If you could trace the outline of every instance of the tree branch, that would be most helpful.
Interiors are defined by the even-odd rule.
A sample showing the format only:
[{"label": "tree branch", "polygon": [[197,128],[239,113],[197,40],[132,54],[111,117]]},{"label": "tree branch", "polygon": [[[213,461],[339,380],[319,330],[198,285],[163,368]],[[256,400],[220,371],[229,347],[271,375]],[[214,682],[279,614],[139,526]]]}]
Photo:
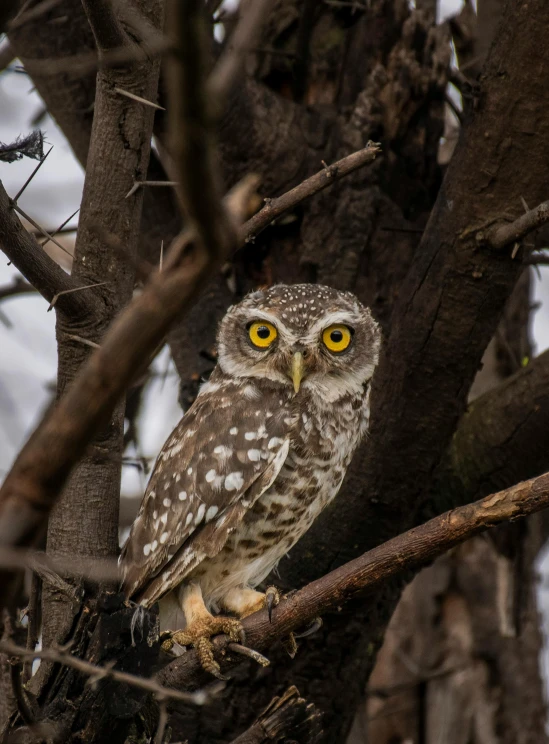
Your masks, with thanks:
[{"label": "tree branch", "polygon": [[92,682],[96,683],[104,679],[111,679],[154,694],[157,700],[168,699],[179,701],[187,704],[202,705],[208,701],[209,697],[206,692],[180,692],[172,688],[163,687],[153,680],[144,678],[105,666],[103,667],[92,664],[73,655],[67,650],[59,648],[31,649],[26,649],[6,640],[0,640],[0,652],[21,658],[41,659],[64,665],[72,668],[91,678]]},{"label": "tree branch", "polygon": [[129,41],[117,20],[112,3],[108,0],[82,0],[82,4],[93,32],[99,52],[118,50],[121,48],[127,48],[132,46],[127,42]]},{"label": "tree branch", "polygon": [[491,229],[487,234],[487,240],[491,247],[496,250],[501,250],[513,243],[519,242],[531,232],[536,229],[549,222],[549,200],[540,204],[535,208],[528,211],[512,222]]},{"label": "tree branch", "polygon": [[98,306],[98,302],[91,291],[79,291],[79,284],[53,261],[45,252],[37,241],[23,226],[12,208],[10,199],[0,181],[0,248],[34,288],[49,302],[61,292],[71,291],[58,299],[57,308],[66,315],[72,317],[84,317],[94,314]]},{"label": "tree branch", "polygon": [[[415,571],[458,544],[500,523],[525,517],[549,506],[549,472],[539,477],[523,482],[473,503],[447,512],[388,541],[297,591],[289,593],[273,610],[271,623],[266,609],[243,619],[247,645],[262,652],[275,641],[304,626],[320,614],[339,610],[346,602],[379,588],[395,577],[405,572]],[[157,675],[159,683],[183,689],[193,688],[201,677],[201,668],[194,650],[175,660]],[[226,648],[230,640],[225,636],[215,638],[215,645],[218,650]],[[223,671],[239,662],[232,658],[228,663],[222,664]]]},{"label": "tree branch", "polygon": [[207,97],[206,74],[206,58],[209,41],[203,2],[199,0],[190,0],[184,3],[174,0],[168,5],[171,15],[169,26],[175,28],[176,40],[176,52],[168,64],[170,145],[180,184],[179,195],[190,226],[195,232],[209,259],[216,260],[221,253],[227,254],[236,244],[237,236],[222,204],[219,174],[216,166],[213,142],[214,132],[214,123]]},{"label": "tree branch", "polygon": [[292,208],[305,199],[321,191],[339,179],[368,163],[372,163],[381,151],[380,144],[369,141],[365,148],[353,153],[330,166],[326,166],[320,171],[280,197],[265,199],[266,204],[261,210],[243,225],[241,232],[241,239],[248,243],[278,217]]}]

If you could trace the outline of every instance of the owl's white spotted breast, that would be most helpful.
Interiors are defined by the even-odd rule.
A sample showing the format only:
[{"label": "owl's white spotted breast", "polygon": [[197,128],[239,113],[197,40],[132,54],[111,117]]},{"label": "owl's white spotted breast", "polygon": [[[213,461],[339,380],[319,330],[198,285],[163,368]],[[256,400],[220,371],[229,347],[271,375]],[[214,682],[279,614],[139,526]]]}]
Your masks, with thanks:
[{"label": "owl's white spotted breast", "polygon": [[368,391],[362,396],[348,396],[335,406],[327,404],[314,395],[304,396],[296,404],[289,393],[286,397],[284,409],[290,413],[284,417],[289,424],[290,444],[288,454],[273,484],[262,494],[229,537],[224,547],[218,555],[201,563],[190,575],[190,579],[200,582],[206,603],[215,606],[230,589],[241,585],[254,587],[263,581],[281,559],[309,528],[320,513],[336,496],[353,454],[368,426],[369,414]]}]

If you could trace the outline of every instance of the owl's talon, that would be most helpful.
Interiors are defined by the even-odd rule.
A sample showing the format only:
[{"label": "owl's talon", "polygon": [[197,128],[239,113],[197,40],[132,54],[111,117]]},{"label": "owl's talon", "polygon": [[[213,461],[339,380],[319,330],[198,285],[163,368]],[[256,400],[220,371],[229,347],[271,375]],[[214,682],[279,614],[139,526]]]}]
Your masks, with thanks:
[{"label": "owl's talon", "polygon": [[214,635],[225,634],[235,643],[245,643],[245,633],[240,621],[230,617],[208,615],[196,620],[183,630],[167,631],[160,636],[164,638],[161,646],[162,650],[170,652],[176,643],[182,647],[191,646],[195,648],[201,665],[203,669],[218,679],[225,681],[229,678],[222,675],[220,668],[214,657],[214,648],[211,639]]},{"label": "owl's talon", "polygon": [[272,613],[273,607],[275,607],[279,604],[280,600],[280,596],[279,592],[277,588],[273,586],[268,586],[265,592],[265,605],[268,611],[269,621],[272,622]]},{"label": "owl's talon", "polygon": [[315,617],[311,622],[308,628],[302,632],[294,635],[294,639],[302,639],[310,636],[317,632],[323,626],[323,622],[321,617]]}]

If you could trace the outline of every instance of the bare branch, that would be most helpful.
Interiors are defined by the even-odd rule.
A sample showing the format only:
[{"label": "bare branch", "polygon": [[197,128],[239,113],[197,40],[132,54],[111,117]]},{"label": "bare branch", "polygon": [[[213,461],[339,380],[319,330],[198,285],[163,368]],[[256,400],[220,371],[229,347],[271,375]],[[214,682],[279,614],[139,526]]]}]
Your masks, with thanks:
[{"label": "bare branch", "polygon": [[66,649],[49,648],[38,650],[28,649],[18,646],[9,640],[1,640],[0,645],[0,652],[23,658],[42,659],[73,668],[91,678],[93,682],[108,678],[154,694],[159,699],[170,699],[193,705],[204,705],[210,697],[206,692],[200,691],[188,693],[164,687],[152,680],[143,678],[111,668],[97,666],[70,654]]},{"label": "bare branch", "polygon": [[[549,506],[549,473],[543,475],[489,496],[481,500],[445,513],[388,541],[299,590],[284,597],[272,612],[272,623],[265,609],[242,620],[247,644],[261,652],[276,640],[305,625],[321,614],[336,610],[351,599],[372,591],[404,572],[418,569],[456,545],[500,523],[525,517]],[[173,662],[156,676],[161,683],[185,689],[188,684],[195,683],[200,676],[200,666],[195,652],[189,652]],[[225,635],[214,639],[217,649],[226,648],[230,641]]]},{"label": "bare branch", "polygon": [[52,557],[43,552],[30,549],[10,548],[0,547],[0,568],[12,570],[27,568],[39,576],[46,572],[68,578],[80,578],[96,583],[118,582],[120,578],[119,567],[116,559],[80,556],[58,556]]},{"label": "bare branch", "polygon": [[536,229],[549,222],[549,201],[546,201],[522,215],[513,222],[494,228],[487,233],[487,239],[491,247],[496,250],[501,250],[513,243],[518,243],[531,232]]},{"label": "bare branch", "polygon": [[149,40],[146,44],[140,45],[124,46],[106,51],[99,57],[95,52],[79,54],[58,59],[48,59],[40,60],[40,73],[44,75],[54,75],[65,74],[72,78],[76,78],[98,70],[118,66],[126,63],[145,60],[147,56],[157,57],[171,49],[170,44],[166,38],[158,36],[160,38]]},{"label": "bare branch", "polygon": [[22,9],[9,24],[8,32],[11,32],[25,24],[37,19],[41,17],[50,10],[61,4],[62,0],[43,0],[29,10]]},{"label": "bare branch", "polygon": [[12,659],[10,662],[10,675],[12,688],[18,711],[23,721],[28,725],[32,725],[35,721],[35,716],[31,708],[22,684],[22,676],[23,666],[20,660]]},{"label": "bare branch", "polygon": [[97,46],[100,52],[111,51],[125,46],[128,42],[127,38],[119,24],[110,0],[82,0],[82,4],[91,27],[96,41]]},{"label": "bare branch", "polygon": [[269,16],[274,6],[273,0],[257,0],[249,4],[245,14],[240,20],[233,34],[227,43],[219,60],[208,82],[208,95],[218,113],[224,108],[228,96],[243,70],[246,54],[252,50],[253,43],[257,41],[258,32]]},{"label": "bare branch", "polygon": [[96,302],[91,292],[72,292],[78,287],[72,278],[61,269],[45,252],[33,236],[25,230],[11,207],[11,202],[0,181],[0,248],[23,275],[50,303],[55,295],[71,289],[71,294],[65,294],[58,304],[58,309],[66,315],[77,316],[89,315],[95,312]]},{"label": "bare branch", "polygon": [[324,168],[316,174],[281,196],[273,199],[265,199],[266,204],[260,211],[244,224],[241,230],[241,240],[247,242],[251,240],[279,216],[291,209],[305,199],[321,191],[336,181],[368,163],[373,162],[381,149],[378,143],[368,142],[366,147],[338,161],[332,165]]},{"label": "bare branch", "polygon": [[208,30],[202,0],[190,0],[184,3],[173,0],[169,6],[171,15],[169,26],[175,28],[177,52],[168,64],[170,100],[169,122],[170,128],[170,145],[181,187],[179,195],[190,225],[211,261],[217,259],[222,252],[226,254],[236,247],[237,235],[221,202],[221,186],[216,166],[213,142],[214,124],[206,94],[206,67],[209,42]]}]

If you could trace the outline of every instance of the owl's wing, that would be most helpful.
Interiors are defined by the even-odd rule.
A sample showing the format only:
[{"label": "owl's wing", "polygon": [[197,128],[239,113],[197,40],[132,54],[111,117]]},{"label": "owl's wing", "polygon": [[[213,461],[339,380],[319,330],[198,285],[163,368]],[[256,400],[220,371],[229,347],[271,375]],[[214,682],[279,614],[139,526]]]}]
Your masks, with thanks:
[{"label": "owl's wing", "polygon": [[254,385],[241,386],[231,383],[209,384],[209,389],[200,394],[165,444],[158,458],[137,517],[133,524],[121,557],[124,592],[147,606],[180,583],[191,570],[206,557],[216,555],[246,512],[275,479],[287,455],[289,444],[289,413],[274,400],[269,411],[269,398],[260,397]]}]

